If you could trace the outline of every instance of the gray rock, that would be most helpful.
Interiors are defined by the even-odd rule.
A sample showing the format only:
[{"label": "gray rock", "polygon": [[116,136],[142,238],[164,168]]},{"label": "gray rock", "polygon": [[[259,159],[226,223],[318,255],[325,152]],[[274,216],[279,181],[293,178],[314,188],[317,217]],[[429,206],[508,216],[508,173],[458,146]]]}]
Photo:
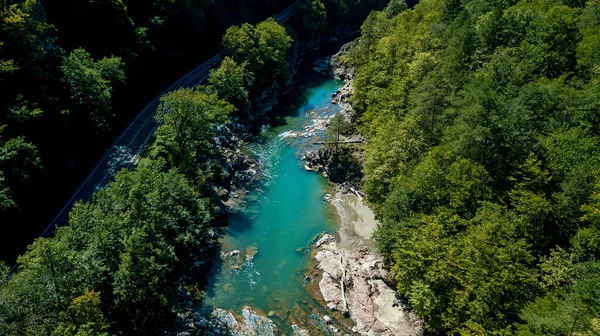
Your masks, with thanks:
[{"label": "gray rock", "polygon": [[413,335],[422,335],[422,321],[416,317],[409,307],[398,299],[394,290],[383,281],[387,273],[384,266],[382,257],[367,247],[349,250],[337,246],[336,242],[327,237],[328,243],[320,244],[320,249],[315,256],[319,268],[322,272],[322,278],[318,285],[328,309],[333,310],[344,311],[341,284],[343,270],[345,270],[344,285],[350,318],[356,323],[356,332],[363,334],[369,334],[387,336],[408,334]]},{"label": "gray rock", "polygon": [[209,328],[213,331],[218,331],[227,332],[228,335],[239,336],[275,336],[276,327],[272,321],[266,317],[258,314],[248,307],[244,307],[242,311],[242,315],[237,318],[230,312],[220,309],[213,310]]},{"label": "gray rock", "polygon": [[293,332],[293,336],[310,336],[310,334],[307,330],[303,329],[299,329],[301,328],[299,326],[294,324],[294,325],[291,326],[294,333]]},{"label": "gray rock", "polygon": [[223,259],[226,258],[234,256],[238,256],[240,254],[240,250],[233,250],[231,251],[226,253],[222,253],[221,255]]}]

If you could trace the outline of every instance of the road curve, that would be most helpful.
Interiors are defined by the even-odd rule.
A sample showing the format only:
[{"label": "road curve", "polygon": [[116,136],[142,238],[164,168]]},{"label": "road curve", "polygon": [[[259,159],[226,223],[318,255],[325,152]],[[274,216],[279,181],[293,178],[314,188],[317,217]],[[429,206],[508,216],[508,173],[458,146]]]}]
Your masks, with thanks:
[{"label": "road curve", "polygon": [[[195,87],[206,79],[216,62],[220,62],[224,57],[222,53],[218,53],[181,77],[157,96],[143,109],[137,115],[120,134],[88,174],[85,180],[80,184],[78,188],[50,222],[40,236],[45,237],[52,235],[56,226],[66,225],[68,221],[68,214],[75,203],[80,200],[89,201],[97,190],[104,188],[119,170],[123,168],[131,168],[158,126],[155,117],[161,98],[165,93],[182,88],[188,88]],[[287,23],[295,13],[293,4],[274,17],[279,23]]]}]

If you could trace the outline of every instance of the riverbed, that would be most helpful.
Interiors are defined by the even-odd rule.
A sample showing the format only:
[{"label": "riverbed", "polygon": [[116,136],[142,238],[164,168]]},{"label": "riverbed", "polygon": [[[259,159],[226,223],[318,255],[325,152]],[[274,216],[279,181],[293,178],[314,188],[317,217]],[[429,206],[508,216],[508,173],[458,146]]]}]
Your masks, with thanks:
[{"label": "riverbed", "polygon": [[309,296],[306,289],[310,248],[312,242],[322,232],[335,232],[337,219],[334,208],[324,200],[324,196],[331,191],[327,181],[317,173],[305,171],[300,156],[308,149],[314,148],[313,142],[323,137],[325,121],[340,111],[340,107],[331,103],[331,96],[342,83],[320,75],[304,65],[301,70],[294,87],[278,104],[276,114],[283,117],[278,120],[280,125],[266,128],[260,138],[247,147],[246,151],[258,160],[262,171],[262,186],[246,195],[247,207],[231,217],[222,240],[222,263],[217,263],[212,270],[203,303],[205,307],[222,309],[240,316],[244,307],[249,307],[259,314],[267,316],[277,327],[277,334],[292,334],[294,328],[310,329],[314,334],[325,335],[330,333],[321,317],[327,314],[315,300]]}]

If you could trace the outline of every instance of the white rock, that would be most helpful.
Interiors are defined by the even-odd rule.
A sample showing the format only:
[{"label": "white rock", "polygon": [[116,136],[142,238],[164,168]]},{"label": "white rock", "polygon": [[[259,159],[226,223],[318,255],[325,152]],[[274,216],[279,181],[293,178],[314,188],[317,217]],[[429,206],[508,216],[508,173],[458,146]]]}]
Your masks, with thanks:
[{"label": "white rock", "polygon": [[335,239],[331,234],[326,233],[317,241],[315,245],[316,247],[320,247],[322,245],[336,240]]}]

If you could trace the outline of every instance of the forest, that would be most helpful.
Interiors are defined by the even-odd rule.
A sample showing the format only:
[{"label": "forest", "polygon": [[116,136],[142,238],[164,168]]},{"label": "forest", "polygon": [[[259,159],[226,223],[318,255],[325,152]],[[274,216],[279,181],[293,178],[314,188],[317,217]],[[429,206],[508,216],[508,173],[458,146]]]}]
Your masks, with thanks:
[{"label": "forest", "polygon": [[600,335],[600,172],[598,168],[600,132],[600,2],[596,0],[424,0],[408,11],[401,1],[393,0],[384,11],[372,12],[362,26],[362,32],[345,61],[356,68],[352,100],[355,120],[368,139],[365,151],[364,191],[371,206],[378,211],[382,224],[376,233],[377,246],[389,264],[395,287],[425,322],[427,333],[446,335]]},{"label": "forest", "polygon": [[[194,89],[180,89],[163,95],[155,118],[159,124],[153,140],[131,172],[123,168],[105,189],[98,191],[90,202],[78,202],[71,211],[68,225],[57,228],[53,237],[36,239],[17,260],[17,267],[11,268],[11,256],[1,255],[8,263],[0,263],[0,335],[163,335],[172,329],[181,297],[190,293],[198,303],[201,299],[201,288],[218,246],[219,229],[224,223],[224,212],[213,187],[229,177],[220,165],[222,155],[213,142],[219,127],[231,122],[257,123],[251,101],[273,85],[280,85],[289,78],[289,51],[293,43],[291,31],[304,38],[316,37],[330,25],[358,23],[364,18],[367,8],[376,8],[382,1],[313,0],[298,3],[298,15],[306,15],[319,22],[305,31],[298,19],[292,21],[295,31],[272,19],[223,27],[222,39],[213,48],[221,48],[226,57],[211,73],[206,83]],[[133,93],[135,86],[151,77],[148,68],[168,60],[182,64],[164,67],[158,71],[175,72],[199,54],[187,48],[198,48],[204,33],[219,31],[219,26],[206,26],[219,15],[212,3],[201,1],[157,1],[140,3],[123,1],[76,1],[63,11],[65,3],[28,0],[20,2],[0,0],[0,81],[4,99],[0,103],[0,214],[5,228],[15,223],[36,228],[27,211],[36,206],[53,190],[41,191],[38,184],[63,182],[60,177],[85,168],[84,149],[88,146],[102,147],[129,113],[115,114],[137,104],[127,100],[140,100],[151,93]],[[239,0],[240,12],[230,14],[254,21],[253,11],[282,8],[287,4]],[[57,196],[70,190],[64,184]]]},{"label": "forest", "polygon": [[[210,2],[206,1],[83,1],[27,0],[21,1],[1,0],[0,5],[0,86],[3,98],[0,102],[0,223],[18,229],[18,233],[0,247],[1,259],[12,263],[31,241],[40,234],[111,142],[143,106],[177,78],[219,50],[221,38],[228,26],[248,21],[255,23],[289,6],[292,2],[259,0]],[[238,9],[230,12],[230,6]]]}]

